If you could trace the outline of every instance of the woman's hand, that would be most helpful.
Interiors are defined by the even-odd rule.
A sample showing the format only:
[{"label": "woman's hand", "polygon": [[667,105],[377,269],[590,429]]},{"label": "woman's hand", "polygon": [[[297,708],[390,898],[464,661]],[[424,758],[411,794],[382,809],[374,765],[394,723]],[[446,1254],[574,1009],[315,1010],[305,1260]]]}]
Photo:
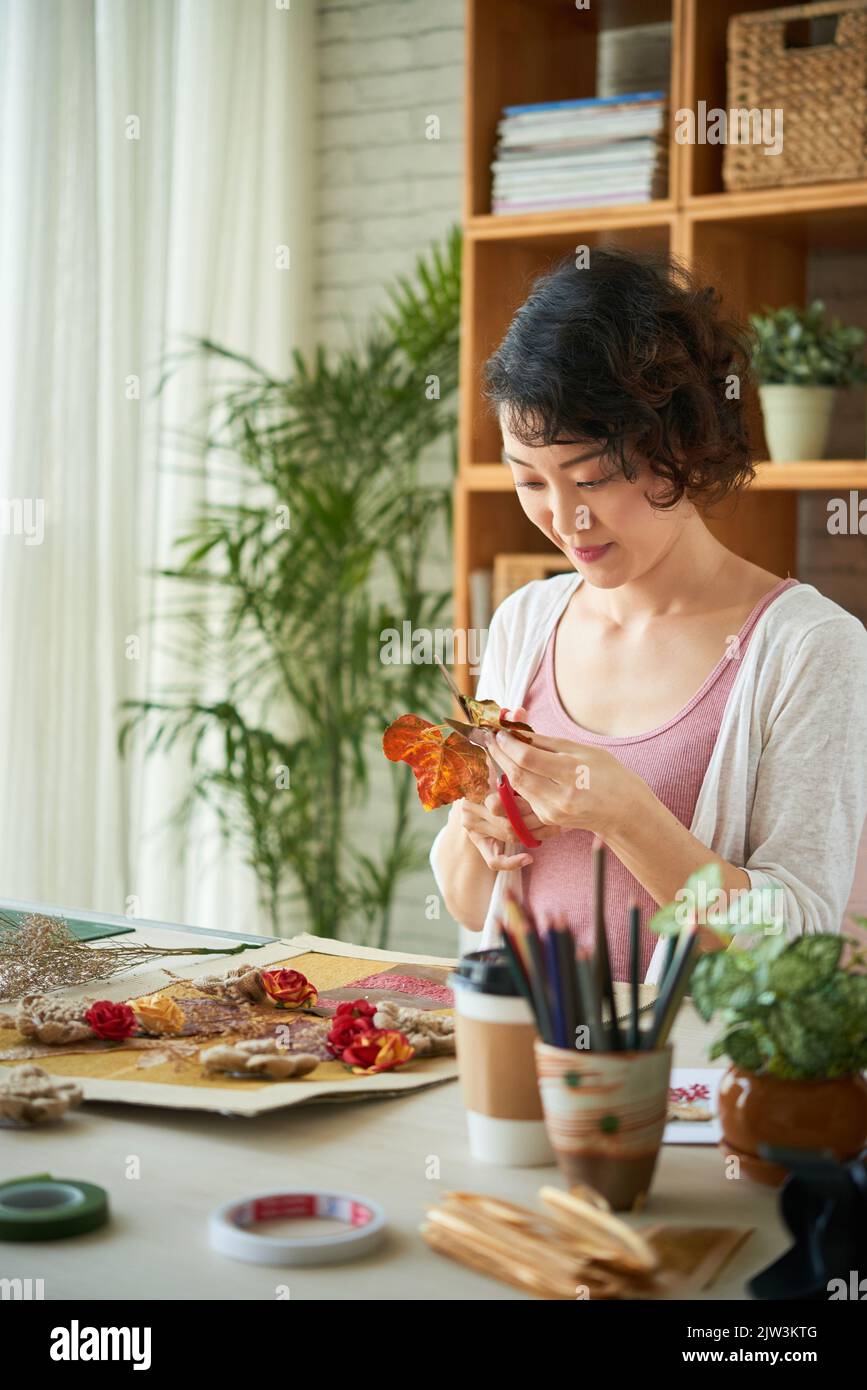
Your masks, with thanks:
[{"label": "woman's hand", "polygon": [[[488,867],[498,871],[521,868],[533,864],[532,854],[522,847],[517,851],[506,852],[507,841],[515,839],[514,832],[502,806],[498,791],[493,791],[481,805],[465,798],[460,804],[460,822],[468,837],[481,855]],[[540,841],[561,833],[560,827],[543,825],[528,803],[523,798],[517,797],[518,806],[527,827]]]},{"label": "woman's hand", "polygon": [[[499,871],[521,868],[532,864],[532,855],[523,848],[506,853],[507,842],[515,839],[514,831],[505,813],[496,786],[497,772],[489,766],[489,783],[491,790],[483,804],[464,799],[460,803],[460,823],[470,840],[479,852],[489,868]],[[524,822],[537,839],[544,839],[560,833],[559,827],[544,827],[528,802],[519,796],[516,800]],[[522,707],[514,710],[503,710],[503,715],[516,722],[525,720],[526,712]]]},{"label": "woman's hand", "polygon": [[495,736],[491,746],[493,756],[506,773],[516,793],[527,802],[543,827],[555,827],[559,830],[585,829],[606,837],[612,828],[622,820],[625,811],[635,815],[637,797],[648,788],[640,777],[626,768],[607,750],[590,745],[533,734],[530,745],[503,731]]}]

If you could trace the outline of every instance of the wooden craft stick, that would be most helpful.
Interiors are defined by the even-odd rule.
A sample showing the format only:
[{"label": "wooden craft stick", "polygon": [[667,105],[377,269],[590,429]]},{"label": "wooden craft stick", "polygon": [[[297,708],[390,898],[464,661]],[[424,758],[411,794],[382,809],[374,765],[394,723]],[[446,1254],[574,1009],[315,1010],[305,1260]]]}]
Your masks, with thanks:
[{"label": "wooden craft stick", "polygon": [[659,1265],[658,1257],[640,1234],[613,1214],[558,1188],[546,1185],[539,1190],[539,1197],[552,1215],[568,1222],[569,1228],[580,1234],[588,1229],[595,1231],[631,1254],[643,1270],[652,1271]]},{"label": "wooden craft stick", "polygon": [[421,1227],[421,1233],[426,1242],[435,1250],[466,1265],[477,1272],[548,1299],[575,1299],[575,1284],[563,1279],[553,1280],[543,1268],[528,1267],[506,1256],[496,1256],[478,1249],[471,1241],[430,1224]]},{"label": "wooden craft stick", "polygon": [[477,1256],[485,1257],[500,1264],[523,1267],[546,1279],[558,1282],[562,1280],[574,1298],[577,1284],[592,1285],[597,1288],[618,1287],[614,1270],[597,1268],[593,1251],[569,1248],[574,1243],[564,1238],[556,1227],[550,1227],[544,1218],[527,1213],[533,1220],[533,1228],[523,1234],[510,1225],[482,1216],[480,1212],[445,1201],[439,1205],[431,1207],[427,1214],[429,1226],[444,1232],[449,1240],[459,1244]]}]

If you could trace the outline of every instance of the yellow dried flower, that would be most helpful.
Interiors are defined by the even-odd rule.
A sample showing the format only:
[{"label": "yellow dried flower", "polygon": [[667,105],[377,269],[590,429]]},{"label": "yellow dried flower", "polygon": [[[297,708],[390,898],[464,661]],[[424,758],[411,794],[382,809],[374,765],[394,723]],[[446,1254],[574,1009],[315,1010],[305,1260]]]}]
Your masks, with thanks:
[{"label": "yellow dried flower", "polygon": [[167,995],[155,994],[141,998],[131,1005],[140,1024],[150,1034],[177,1034],[183,1029],[185,1018],[183,1012],[175,1000]]}]

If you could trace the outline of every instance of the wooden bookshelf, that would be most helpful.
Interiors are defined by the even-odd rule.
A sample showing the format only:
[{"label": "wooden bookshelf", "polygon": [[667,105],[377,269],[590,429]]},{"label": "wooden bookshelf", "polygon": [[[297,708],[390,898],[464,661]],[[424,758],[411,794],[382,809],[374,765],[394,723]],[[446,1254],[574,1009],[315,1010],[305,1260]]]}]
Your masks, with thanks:
[{"label": "wooden bookshelf", "polygon": [[[537,276],[578,245],[669,249],[698,268],[721,289],[727,303],[740,314],[805,299],[808,262],[813,247],[849,248],[867,245],[867,180],[727,193],[722,186],[722,146],[680,145],[670,138],[667,197],[638,205],[510,216],[490,214],[490,168],[502,106],[596,95],[597,42],[601,30],[664,21],[673,25],[668,109],[695,108],[698,101],[726,108],[726,29],[732,14],[774,7],[774,0],[595,0],[588,10],[577,10],[573,0],[467,0],[466,135],[459,466],[455,503],[455,625],[469,627],[469,573],[490,568],[497,553],[551,553],[552,547],[525,517],[515,497],[510,474],[500,462],[499,431],[481,396],[481,370]],[[799,492],[867,488],[867,461],[855,459],[785,464],[758,463],[755,482],[740,498],[708,514],[708,524],[730,548],[780,575],[797,574],[797,500]],[[758,411],[751,420],[755,458],[768,455]],[[458,674],[468,691],[469,674]]]},{"label": "wooden bookshelf", "polygon": [[[756,463],[756,476],[750,487],[750,491],[826,491],[832,489],[867,489],[867,460],[821,460],[786,464],[761,461]],[[514,487],[510,470],[501,463],[477,464],[460,472],[460,482],[467,490],[480,493],[503,492],[511,493]]]}]

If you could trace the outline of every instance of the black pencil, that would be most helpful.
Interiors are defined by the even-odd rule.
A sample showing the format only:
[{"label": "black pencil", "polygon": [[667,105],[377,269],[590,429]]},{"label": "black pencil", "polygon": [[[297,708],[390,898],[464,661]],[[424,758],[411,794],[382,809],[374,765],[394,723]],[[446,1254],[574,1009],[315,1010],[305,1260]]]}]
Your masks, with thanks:
[{"label": "black pencil", "polygon": [[568,1036],[567,1046],[573,1049],[576,1045],[576,1034],[583,1017],[579,999],[575,961],[575,942],[571,931],[568,927],[562,926],[555,929],[560,969],[560,978],[563,990],[566,1015],[566,1024]]},{"label": "black pencil", "polygon": [[603,1000],[609,1004],[610,1021],[606,1027],[610,1050],[617,1051],[623,1049],[618,1023],[605,924],[604,905],[604,864],[605,846],[598,834],[593,840],[592,855],[593,928],[596,980],[601,1012]]},{"label": "black pencil", "polygon": [[671,969],[655,1004],[652,1025],[645,1045],[650,1051],[664,1045],[688,984],[692,966],[692,958],[697,939],[698,927],[695,923],[681,932]]},{"label": "black pencil", "polygon": [[629,909],[631,1011],[628,1047],[632,1050],[637,1050],[640,1045],[639,1018],[640,931],[640,910],[637,904],[633,902]]},{"label": "black pencil", "polygon": [[668,938],[663,970],[659,982],[661,989],[670,971],[673,960],[677,947],[679,936],[678,932]]},{"label": "black pencil", "polygon": [[590,1046],[593,1051],[607,1051],[607,1039],[602,1021],[600,1003],[596,985],[594,964],[590,955],[586,948],[579,948],[576,952],[576,969],[583,1014],[590,1036]]},{"label": "black pencil", "polygon": [[540,1034],[545,1042],[556,1046],[551,1008],[549,1002],[548,984],[540,935],[535,922],[530,919],[527,926],[526,939],[530,964],[530,986],[535,1002]]},{"label": "black pencil", "polygon": [[553,1029],[556,1045],[562,1048],[569,1048],[569,1022],[562,973],[557,931],[549,925],[541,939],[549,983]]}]

